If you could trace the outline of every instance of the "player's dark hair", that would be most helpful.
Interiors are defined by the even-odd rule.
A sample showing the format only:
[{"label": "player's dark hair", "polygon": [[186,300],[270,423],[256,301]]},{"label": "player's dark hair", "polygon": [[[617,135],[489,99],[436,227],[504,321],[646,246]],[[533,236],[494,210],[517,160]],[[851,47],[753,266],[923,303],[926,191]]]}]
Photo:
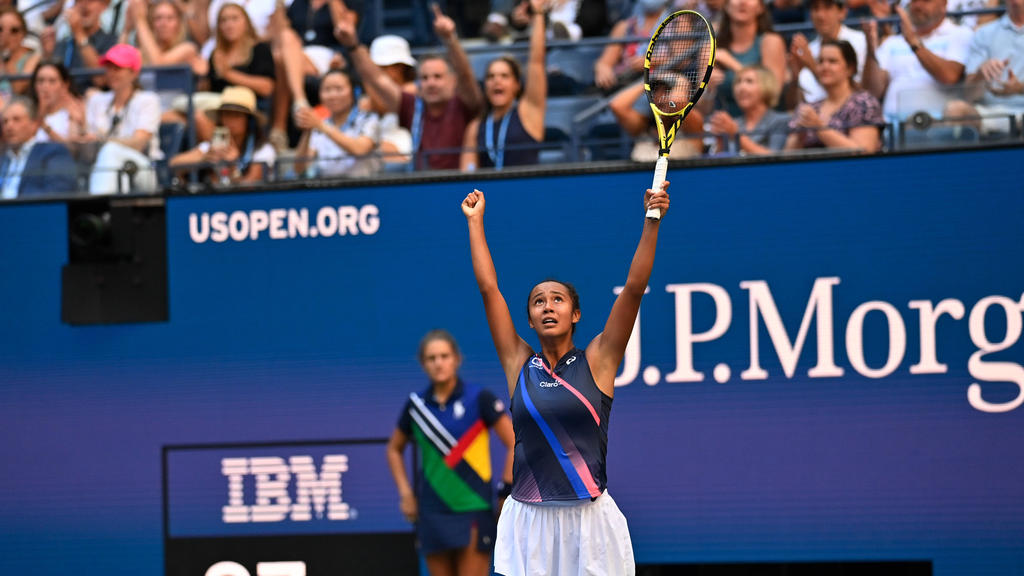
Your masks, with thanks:
[{"label": "player's dark hair", "polygon": [[454,337],[448,331],[441,329],[435,329],[424,335],[420,342],[418,350],[418,358],[421,364],[425,361],[425,351],[427,346],[434,341],[439,340],[446,342],[450,345],[453,353],[457,358],[461,358],[461,353]]},{"label": "player's dark hair", "polygon": [[[526,307],[527,317],[529,321],[530,303],[533,291],[539,284],[547,282],[552,282],[560,284],[566,288],[572,304],[572,311],[581,311],[580,298],[576,288],[570,283],[552,277],[548,277],[533,286],[528,294]],[[572,326],[572,333],[574,334],[576,330],[576,326],[575,322]]]}]

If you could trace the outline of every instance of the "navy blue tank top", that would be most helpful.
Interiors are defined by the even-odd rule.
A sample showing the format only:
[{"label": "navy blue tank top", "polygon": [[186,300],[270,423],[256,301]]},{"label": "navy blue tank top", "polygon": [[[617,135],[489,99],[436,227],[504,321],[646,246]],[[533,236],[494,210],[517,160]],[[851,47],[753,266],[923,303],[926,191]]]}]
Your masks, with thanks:
[{"label": "navy blue tank top", "polygon": [[[477,143],[478,163],[480,168],[490,168],[495,167],[498,156],[503,154],[502,167],[514,166],[535,165],[539,162],[539,149],[535,146],[540,143],[526,132],[519,115],[518,102],[507,112],[508,120],[504,143],[501,142],[501,125],[504,118],[500,119],[493,118],[489,115],[480,122],[477,137]],[[489,141],[487,126],[490,121],[492,127]]]},{"label": "navy blue tank top", "polygon": [[583,351],[576,348],[563,356],[553,370],[540,355],[534,354],[523,364],[511,403],[511,412],[515,431],[514,480],[512,497],[519,501],[532,503],[594,499],[606,489],[606,459],[608,422],[612,400],[597,387]]}]

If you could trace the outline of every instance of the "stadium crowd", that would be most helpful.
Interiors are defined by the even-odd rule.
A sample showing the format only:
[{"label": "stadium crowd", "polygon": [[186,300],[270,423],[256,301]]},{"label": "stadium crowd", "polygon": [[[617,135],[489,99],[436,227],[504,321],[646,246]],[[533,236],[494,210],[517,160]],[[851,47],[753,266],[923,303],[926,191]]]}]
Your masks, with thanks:
[{"label": "stadium crowd", "polygon": [[[41,0],[0,0],[0,110],[2,114],[0,197],[7,199],[49,194],[150,192],[182,183],[216,187],[271,180],[371,177],[382,172],[496,169],[577,158],[564,151],[583,142],[573,119],[587,107],[590,119],[606,116],[614,124],[590,126],[589,137],[628,143],[624,156],[641,162],[656,157],[655,131],[641,82],[645,40],[668,13],[683,8],[699,10],[712,22],[718,40],[717,65],[698,108],[688,116],[672,157],[770,153],[803,148],[835,148],[874,153],[887,147],[887,137],[1007,138],[1019,135],[1024,103],[1024,0],[901,0],[634,0],[493,0],[489,2],[409,0],[409,25],[401,36],[379,25],[384,3],[377,0]],[[606,147],[593,146],[586,157],[614,157]]]}]

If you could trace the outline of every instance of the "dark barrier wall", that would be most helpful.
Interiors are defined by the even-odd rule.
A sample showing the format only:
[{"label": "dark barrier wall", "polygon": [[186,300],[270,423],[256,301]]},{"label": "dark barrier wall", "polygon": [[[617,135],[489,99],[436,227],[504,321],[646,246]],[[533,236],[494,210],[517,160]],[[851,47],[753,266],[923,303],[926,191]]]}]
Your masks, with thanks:
[{"label": "dark barrier wall", "polygon": [[[673,205],[663,225],[655,268],[615,398],[609,444],[609,488],[628,518],[640,563],[908,560],[932,561],[937,576],[1021,573],[1024,568],[1024,406],[1024,346],[1021,342],[1024,281],[1024,207],[1017,149],[673,170]],[[0,346],[0,562],[5,572],[43,575],[160,574],[163,568],[161,448],[165,445],[334,440],[387,437],[407,394],[425,384],[414,357],[419,337],[434,326],[450,329],[464,346],[464,377],[500,391],[503,385],[470,266],[461,202],[473,181],[170,199],[167,208],[170,322],[74,328],[60,323],[60,267],[67,257],[64,205],[0,206],[0,296],[4,309]],[[502,286],[520,331],[535,343],[525,323],[525,298],[533,283],[552,275],[575,282],[582,295],[581,347],[600,330],[628,266],[642,223],[641,191],[651,182],[647,171],[476,182],[487,193],[487,227]],[[296,449],[227,455],[233,463],[183,453],[186,489],[204,496],[170,502],[171,527],[185,535],[404,531],[382,458],[351,456],[342,472],[328,451]],[[339,500],[365,514],[328,516],[341,505],[330,496],[304,503],[310,519],[283,505],[299,498],[289,479],[312,466],[315,481],[337,473],[359,479]],[[256,501],[254,466],[279,464],[279,483]]]}]

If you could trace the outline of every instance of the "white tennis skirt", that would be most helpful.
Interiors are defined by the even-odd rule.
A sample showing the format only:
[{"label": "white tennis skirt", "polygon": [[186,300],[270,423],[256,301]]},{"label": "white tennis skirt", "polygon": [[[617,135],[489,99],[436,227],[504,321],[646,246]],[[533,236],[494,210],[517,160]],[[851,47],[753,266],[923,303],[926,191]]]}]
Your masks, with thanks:
[{"label": "white tennis skirt", "polygon": [[635,562],[626,520],[610,495],[606,492],[593,501],[585,500],[580,503],[541,505],[519,502],[510,497],[506,499],[499,518],[494,556],[495,573],[504,576],[634,576]]}]

